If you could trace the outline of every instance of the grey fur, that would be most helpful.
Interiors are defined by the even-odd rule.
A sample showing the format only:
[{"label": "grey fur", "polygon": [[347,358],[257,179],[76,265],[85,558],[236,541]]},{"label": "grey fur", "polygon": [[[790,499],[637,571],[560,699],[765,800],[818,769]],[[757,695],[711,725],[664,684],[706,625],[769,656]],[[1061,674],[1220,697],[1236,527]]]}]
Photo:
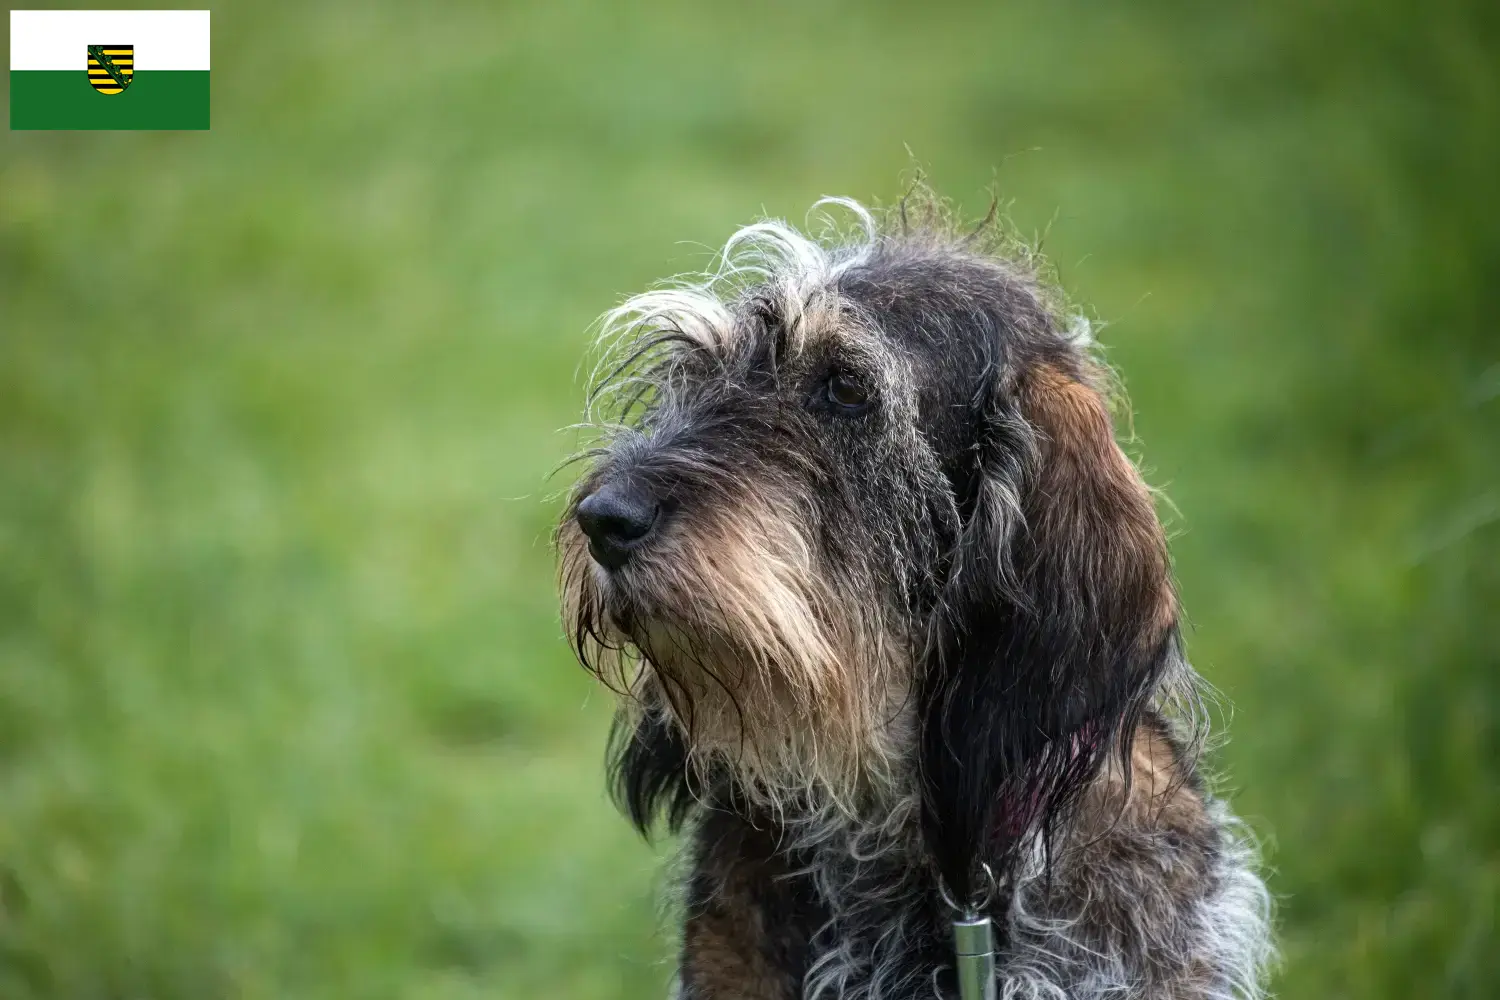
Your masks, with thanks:
[{"label": "grey fur", "polygon": [[[903,204],[898,231],[847,199],[829,200],[857,223],[822,243],[774,221],[737,232],[712,273],[633,298],[604,318],[589,411],[600,436],[558,534],[565,615],[580,658],[623,696],[615,770],[621,800],[643,828],[659,810],[688,828],[681,997],[909,998],[948,995],[946,883],[968,885],[1002,930],[999,995],[1010,1000],[1258,1000],[1270,962],[1269,903],[1250,839],[1195,774],[1202,741],[1196,677],[1177,651],[1175,600],[1147,490],[1107,435],[1107,371],[1090,357],[1092,326],[1064,309],[1020,244],[956,231],[934,200],[914,230]],[[647,493],[664,513],[629,563],[608,571],[594,561],[573,513],[583,498],[610,481]],[[974,646],[996,615],[1038,634],[1012,662]],[[823,396],[836,377],[854,381],[868,401],[848,406]],[[993,773],[980,802],[965,798],[971,777]],[[993,714],[953,698],[998,698]],[[1009,670],[1030,686],[1006,697]]]}]

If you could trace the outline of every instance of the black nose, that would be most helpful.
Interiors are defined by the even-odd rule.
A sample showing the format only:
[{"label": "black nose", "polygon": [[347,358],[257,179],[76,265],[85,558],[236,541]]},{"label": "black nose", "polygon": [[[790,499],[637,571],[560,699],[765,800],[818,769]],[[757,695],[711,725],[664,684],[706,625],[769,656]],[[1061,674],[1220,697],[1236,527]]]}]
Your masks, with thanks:
[{"label": "black nose", "polygon": [[659,506],[651,495],[643,490],[618,484],[606,484],[579,503],[576,512],[577,521],[590,541],[590,551],[596,561],[608,569],[617,569],[627,561],[631,552],[649,534],[657,519]]}]

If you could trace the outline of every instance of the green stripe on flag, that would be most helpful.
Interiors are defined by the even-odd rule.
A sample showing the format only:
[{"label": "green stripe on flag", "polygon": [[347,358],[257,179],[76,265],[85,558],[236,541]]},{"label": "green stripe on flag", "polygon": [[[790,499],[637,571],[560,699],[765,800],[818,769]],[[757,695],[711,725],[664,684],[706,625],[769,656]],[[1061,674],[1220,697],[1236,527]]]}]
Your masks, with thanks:
[{"label": "green stripe on flag", "polygon": [[10,71],[10,127],[14,130],[45,129],[107,130],[112,129],[209,129],[210,71],[162,70],[135,72],[127,90],[110,96],[94,90],[83,70],[39,71]]}]

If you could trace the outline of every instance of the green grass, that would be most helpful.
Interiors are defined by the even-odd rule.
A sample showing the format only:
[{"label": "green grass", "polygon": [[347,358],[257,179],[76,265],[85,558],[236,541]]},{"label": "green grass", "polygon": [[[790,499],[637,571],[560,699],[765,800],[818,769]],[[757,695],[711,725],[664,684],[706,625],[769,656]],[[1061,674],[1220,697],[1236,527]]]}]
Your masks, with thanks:
[{"label": "green grass", "polygon": [[598,767],[609,706],[569,661],[555,616],[548,534],[580,388],[573,376],[591,319],[625,292],[706,261],[704,250],[762,211],[797,219],[820,194],[893,199],[915,152],[939,188],[979,211],[992,178],[1057,262],[1070,292],[1111,323],[1102,334],[1133,395],[1139,455],[1180,509],[1172,524],[1194,660],[1236,709],[1219,766],[1271,853],[1287,963],[1277,987],[1284,998],[1489,998],[1500,981],[1500,388],[1497,20],[1484,4],[1082,4],[657,5],[636,11],[561,0],[525,6],[267,3],[216,8],[211,133],[7,133],[0,141],[0,997],[140,1000],[660,996],[668,947],[652,916],[659,860],[610,812]]}]

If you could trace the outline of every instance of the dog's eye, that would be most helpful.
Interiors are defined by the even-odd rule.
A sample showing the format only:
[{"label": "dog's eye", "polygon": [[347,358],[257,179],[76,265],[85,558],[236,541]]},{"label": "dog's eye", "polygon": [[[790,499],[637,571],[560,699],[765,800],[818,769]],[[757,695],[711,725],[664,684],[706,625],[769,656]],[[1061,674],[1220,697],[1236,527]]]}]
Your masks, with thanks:
[{"label": "dog's eye", "polygon": [[846,410],[859,410],[868,402],[868,392],[857,378],[845,371],[835,371],[829,378],[826,389],[829,400],[837,406]]}]

